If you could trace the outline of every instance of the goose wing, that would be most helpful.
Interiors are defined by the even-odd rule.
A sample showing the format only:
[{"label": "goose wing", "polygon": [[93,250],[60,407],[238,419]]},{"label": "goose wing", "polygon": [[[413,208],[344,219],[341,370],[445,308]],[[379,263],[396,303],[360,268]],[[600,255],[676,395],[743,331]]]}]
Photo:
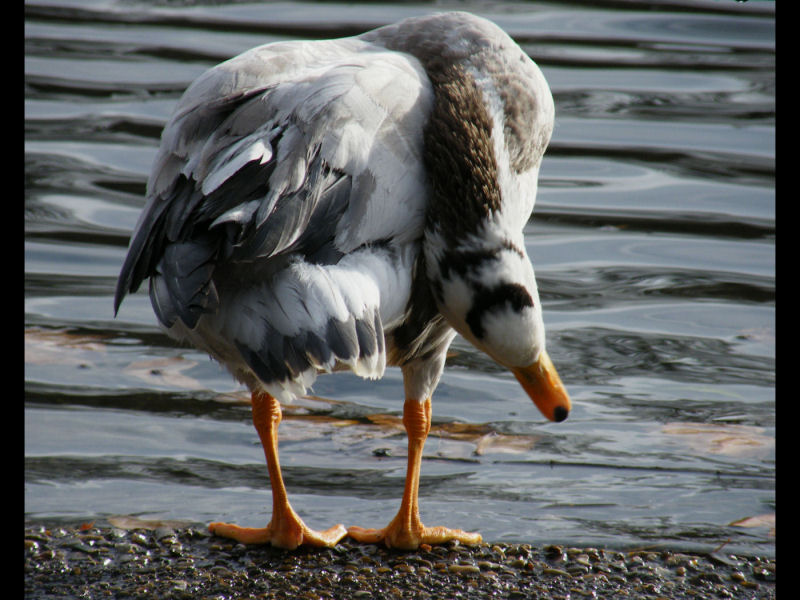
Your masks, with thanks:
[{"label": "goose wing", "polygon": [[212,277],[220,265],[255,264],[267,269],[268,260],[300,251],[310,262],[331,263],[360,246],[378,241],[407,241],[421,236],[427,192],[425,174],[421,163],[423,126],[432,102],[430,84],[416,59],[355,38],[322,42],[287,42],[258,47],[209,70],[188,88],[165,129],[148,186],[147,203],[137,225],[116,288],[115,311],[127,293],[135,291],[146,278],[151,277],[151,298],[160,320],[169,328],[178,318],[191,329],[202,314],[216,310],[219,296]]}]

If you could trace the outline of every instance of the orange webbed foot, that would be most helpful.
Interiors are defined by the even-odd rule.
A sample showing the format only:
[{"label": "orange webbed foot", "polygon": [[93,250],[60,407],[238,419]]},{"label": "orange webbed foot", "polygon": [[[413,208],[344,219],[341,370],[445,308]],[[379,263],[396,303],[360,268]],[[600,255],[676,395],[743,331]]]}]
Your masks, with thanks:
[{"label": "orange webbed foot", "polygon": [[306,526],[290,505],[283,480],[278,455],[277,429],[282,417],[282,411],[278,400],[265,392],[253,392],[251,396],[253,422],[261,440],[265,454],[273,496],[273,509],[271,522],[265,528],[249,528],[227,523],[216,522],[209,524],[209,531],[213,534],[235,540],[245,544],[266,544],[285,549],[294,549],[301,545],[320,547],[334,547],[348,532],[342,524],[323,531],[315,531]]},{"label": "orange webbed foot", "polygon": [[384,543],[387,547],[408,550],[416,549],[422,544],[433,545],[455,540],[465,544],[479,544],[482,540],[481,534],[443,527],[427,527],[422,524],[419,516],[418,501],[419,481],[423,447],[431,425],[431,403],[430,398],[420,402],[412,398],[407,398],[404,407],[403,422],[409,438],[409,448],[405,487],[400,509],[390,524],[381,529],[367,529],[359,527],[350,527],[347,534],[357,541],[364,543]]},{"label": "orange webbed foot", "polygon": [[347,532],[350,537],[362,543],[378,543],[383,542],[387,547],[405,550],[415,550],[422,544],[435,545],[454,540],[469,545],[480,544],[482,540],[481,534],[468,532],[458,529],[452,529],[444,527],[427,527],[419,523],[412,525],[401,525],[393,520],[388,526],[380,529],[369,529],[355,526],[348,528]]},{"label": "orange webbed foot", "polygon": [[235,540],[245,544],[270,544],[275,547],[292,550],[302,545],[317,547],[333,547],[348,533],[342,523],[323,531],[316,531],[306,526],[296,515],[293,519],[283,520],[277,527],[273,519],[267,527],[261,528],[242,527],[234,524],[216,522],[209,524],[209,531],[213,534]]}]

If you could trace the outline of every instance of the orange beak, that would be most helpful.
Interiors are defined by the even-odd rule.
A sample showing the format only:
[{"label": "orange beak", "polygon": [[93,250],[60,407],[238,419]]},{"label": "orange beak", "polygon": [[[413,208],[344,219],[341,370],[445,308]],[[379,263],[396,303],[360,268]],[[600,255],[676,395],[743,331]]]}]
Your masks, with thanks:
[{"label": "orange beak", "polygon": [[547,353],[542,351],[537,361],[528,367],[513,367],[511,370],[523,388],[543,415],[549,420],[559,422],[566,419],[571,409],[571,402],[558,374]]}]

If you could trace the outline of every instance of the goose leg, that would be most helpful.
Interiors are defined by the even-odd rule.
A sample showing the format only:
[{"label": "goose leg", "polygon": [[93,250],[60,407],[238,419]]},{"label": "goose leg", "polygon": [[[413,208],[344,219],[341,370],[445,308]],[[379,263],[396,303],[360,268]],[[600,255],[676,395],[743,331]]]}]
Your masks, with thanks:
[{"label": "goose leg", "polygon": [[453,540],[468,544],[479,544],[482,539],[480,534],[442,527],[427,527],[422,524],[419,514],[418,496],[421,462],[424,444],[431,426],[431,401],[429,397],[424,403],[414,399],[406,399],[404,406],[403,422],[408,436],[408,462],[404,493],[399,511],[390,524],[381,529],[367,529],[360,527],[349,527],[348,534],[357,541],[367,543],[378,543],[382,541],[389,547],[404,549],[416,549],[421,544],[438,544]]},{"label": "goose leg", "polygon": [[253,421],[264,449],[272,489],[273,505],[272,519],[265,528],[248,528],[226,523],[214,522],[209,525],[209,531],[217,535],[233,539],[246,544],[264,544],[269,543],[279,548],[293,549],[301,545],[333,547],[347,532],[343,525],[337,525],[327,530],[318,532],[307,527],[291,507],[283,480],[278,457],[278,427],[282,417],[281,407],[277,399],[266,393],[254,391],[251,396]]}]

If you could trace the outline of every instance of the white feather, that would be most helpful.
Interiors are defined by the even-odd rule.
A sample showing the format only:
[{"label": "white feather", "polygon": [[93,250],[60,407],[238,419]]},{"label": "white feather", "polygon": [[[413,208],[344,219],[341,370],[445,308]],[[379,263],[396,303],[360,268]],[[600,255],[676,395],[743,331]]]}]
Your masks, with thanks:
[{"label": "white feather", "polygon": [[[213,228],[231,222],[241,226],[242,236],[269,226],[280,202],[280,223],[295,229],[280,230],[280,254],[305,233],[309,215],[334,215],[332,255],[341,256],[338,264],[315,264],[302,257],[249,256],[236,265],[243,273],[246,260],[261,261],[250,277],[243,276],[219,290],[219,311],[202,315],[193,331],[178,323],[169,332],[208,351],[253,389],[264,388],[283,402],[306,391],[319,371],[336,368],[333,359],[314,365],[291,378],[266,383],[258,379],[239,347],[256,354],[272,339],[292,339],[310,331],[323,336],[332,320],[374,322],[377,317],[387,333],[402,324],[408,308],[414,266],[423,243],[430,282],[440,283],[443,297],[438,309],[451,325],[497,359],[526,355],[525,345],[543,345],[541,314],[533,270],[524,251],[522,228],[533,210],[540,154],[520,174],[513,169],[506,135],[505,90],[496,88],[508,75],[531,88],[534,110],[524,116],[532,131],[545,141],[536,148],[541,154],[552,130],[553,100],[540,71],[499,28],[473,16],[462,14],[407,21],[353,38],[324,41],[282,42],[256,47],[206,72],[187,89],[165,129],[148,185],[148,202],[134,236],[169,212],[172,187],[180,183],[181,174],[206,196],[220,191],[250,164],[266,165],[263,197],[220,204],[226,212],[201,226]],[[493,144],[503,205],[479,228],[448,249],[440,236],[424,230],[430,192],[424,156],[424,134],[434,100],[433,86],[423,66],[425,47],[414,47],[417,26],[424,28],[440,55],[464,66],[476,81],[493,124]],[[477,290],[506,282],[522,285],[535,302],[532,311],[494,311],[485,318],[486,338],[476,341],[464,322]],[[434,390],[444,363],[444,352],[454,333],[443,332],[436,356],[404,369],[408,392],[422,400]],[[496,257],[465,277],[451,273],[445,280],[437,265],[444,253],[460,249],[500,249]],[[385,351],[345,360],[347,366],[363,377],[379,377],[386,367]],[[230,254],[247,245],[236,240],[226,249]],[[526,147],[516,137],[512,151],[518,154]],[[333,189],[312,189],[316,180]],[[336,189],[348,190],[344,204]],[[521,252],[505,249],[510,240]]]}]

